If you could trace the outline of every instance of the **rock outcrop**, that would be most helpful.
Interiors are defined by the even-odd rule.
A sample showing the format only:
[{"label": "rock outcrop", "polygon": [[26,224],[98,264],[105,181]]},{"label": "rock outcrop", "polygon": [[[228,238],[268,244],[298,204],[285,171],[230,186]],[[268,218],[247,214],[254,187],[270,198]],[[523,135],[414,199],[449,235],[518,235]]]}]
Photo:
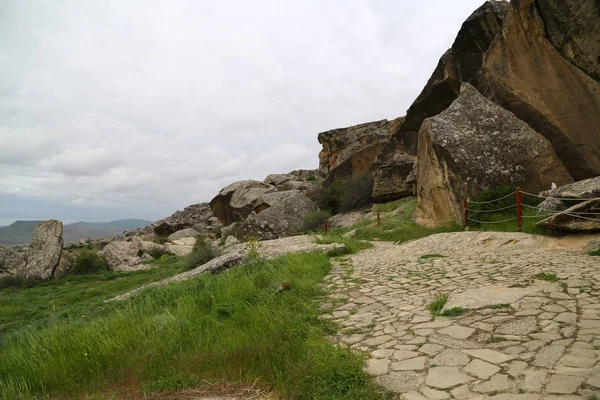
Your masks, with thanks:
[{"label": "rock outcrop", "polygon": [[187,228],[178,231],[168,236],[168,239],[172,241],[187,238],[195,238],[202,235],[199,232],[192,228]]},{"label": "rock outcrop", "polygon": [[582,199],[595,199],[600,198],[600,175],[598,177],[587,179],[546,191],[541,192],[539,196],[547,198],[543,202],[538,205],[538,209],[544,212],[547,211],[561,211],[581,202]]},{"label": "rock outcrop", "polygon": [[211,200],[210,205],[213,213],[221,222],[224,227],[236,222],[243,220],[245,216],[252,212],[258,199],[264,194],[275,191],[274,186],[262,182],[249,180],[247,181],[240,181],[229,185],[221,190],[218,195]]},{"label": "rock outcrop", "polygon": [[23,272],[21,274],[28,278],[38,278],[43,280],[56,279],[66,275],[70,269],[70,261],[65,253],[63,255],[63,225],[61,221],[55,220],[48,220],[39,225],[33,232],[32,239],[29,250],[27,254],[27,262]]},{"label": "rock outcrop", "polygon": [[214,236],[215,232],[219,230],[222,226],[221,222],[214,215],[210,205],[207,203],[199,203],[188,206],[181,211],[178,211],[169,217],[155,222],[147,229],[137,230],[142,234],[149,230],[160,236],[168,236],[184,229],[192,228],[202,236]]},{"label": "rock outcrop", "polygon": [[420,94],[407,111],[404,122],[378,156],[374,166],[379,170],[375,173],[374,194],[382,200],[391,200],[412,195],[406,183],[406,175],[410,165],[406,162],[417,152],[418,133],[423,122],[426,118],[434,116],[446,109],[456,98],[459,94],[461,82],[470,82],[477,77],[487,50],[494,39],[500,33],[508,8],[508,3],[503,1],[487,1],[474,12],[463,24],[451,48],[443,55],[429,80]]},{"label": "rock outcrop", "polygon": [[319,155],[319,170],[328,176],[326,184],[338,180],[348,180],[352,178],[359,177],[370,171],[373,163],[382,149],[404,121],[403,116],[392,121],[384,120],[362,124],[345,128],[341,128],[323,132],[318,135],[318,141],[322,146],[322,150]]},{"label": "rock outcrop", "polygon": [[600,199],[595,199],[581,202],[554,215],[537,223],[539,225],[553,231],[566,232],[596,232],[600,231]]},{"label": "rock outcrop", "polygon": [[15,275],[23,268],[26,263],[26,257],[21,253],[12,250],[4,246],[0,246],[0,273],[7,273],[11,275]]},{"label": "rock outcrop", "polygon": [[[600,175],[600,135],[598,131],[600,124],[600,84],[564,57],[548,38],[546,30],[556,43],[582,43],[571,55],[574,62],[593,59],[597,62],[599,41],[597,33],[600,25],[600,14],[579,12],[576,19],[578,23],[567,24],[574,19],[572,12],[590,10],[592,1],[520,0],[511,2],[507,18],[501,32],[493,42],[487,52],[477,87],[487,97],[514,114],[548,139],[552,144],[558,156],[574,179],[579,180]],[[567,44],[560,48],[569,53]],[[588,38],[594,43],[587,46]]]},{"label": "rock outcrop", "polygon": [[238,239],[245,240],[250,237],[254,237],[264,240],[268,240],[299,233],[306,231],[308,227],[305,221],[306,216],[317,209],[316,205],[306,196],[300,192],[290,191],[288,196],[280,200],[270,207],[259,213],[251,213],[241,225],[237,235]]},{"label": "rock outcrop", "polygon": [[134,240],[129,242],[121,241],[113,241],[106,245],[102,250],[98,252],[98,255],[104,259],[109,270],[114,271],[132,271],[146,268],[142,263],[140,256],[140,253],[142,249],[142,242],[139,240]]},{"label": "rock outcrop", "polygon": [[549,141],[513,114],[487,99],[468,83],[463,83],[459,97],[446,110],[434,117],[425,120],[419,131],[417,192],[418,196],[417,221],[423,224],[430,225],[449,220],[461,221],[463,198],[476,196],[481,190],[507,185],[515,187],[520,185],[525,190],[538,192],[542,189],[550,187],[551,183],[564,184],[571,182],[571,178],[554,151]]}]

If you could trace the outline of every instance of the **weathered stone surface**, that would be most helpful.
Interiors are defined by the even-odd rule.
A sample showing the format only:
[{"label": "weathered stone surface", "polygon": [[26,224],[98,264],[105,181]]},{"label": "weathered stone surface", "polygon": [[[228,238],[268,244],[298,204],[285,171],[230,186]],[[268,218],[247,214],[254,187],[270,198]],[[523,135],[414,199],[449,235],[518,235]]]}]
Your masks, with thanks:
[{"label": "weathered stone surface", "polygon": [[500,364],[508,361],[514,359],[514,356],[508,355],[494,350],[486,349],[473,349],[471,350],[463,350],[463,352],[469,355],[489,362],[495,364]]},{"label": "weathered stone surface", "polygon": [[274,187],[265,183],[257,181],[248,180],[233,183],[227,186],[220,191],[218,195],[213,198],[210,203],[210,207],[215,216],[226,226],[241,220],[253,210],[256,202],[262,194],[275,191]]},{"label": "weathered stone surface", "polygon": [[416,158],[407,154],[401,153],[395,159],[393,164],[379,166],[374,174],[373,199],[376,202],[383,202],[414,195],[416,179],[415,174]]},{"label": "weathered stone surface", "polygon": [[166,244],[166,248],[167,250],[175,255],[180,256],[185,256],[189,255],[192,251],[194,246],[192,245],[184,245],[170,244]]},{"label": "weathered stone surface", "polygon": [[55,220],[47,220],[34,229],[30,246],[27,256],[27,264],[22,274],[27,277],[39,278],[45,280],[53,278],[54,271],[59,264],[63,250],[63,227],[62,222]]},{"label": "weathered stone surface", "polygon": [[391,363],[391,369],[395,371],[412,370],[421,370],[425,368],[426,357],[418,357]]},{"label": "weathered stone surface", "polygon": [[578,377],[566,375],[553,375],[546,386],[546,390],[548,393],[563,394],[570,394],[575,393],[584,380]]},{"label": "weathered stone surface", "polygon": [[465,339],[472,335],[476,329],[467,327],[453,325],[447,327],[440,330],[439,333],[454,337],[460,339]]},{"label": "weathered stone surface", "polygon": [[496,374],[488,381],[478,385],[474,385],[473,389],[475,392],[486,393],[502,391],[508,390],[513,388],[514,384],[507,375],[501,374]]},{"label": "weathered stone surface", "polygon": [[426,384],[432,387],[443,389],[447,389],[465,383],[469,382],[475,379],[461,372],[456,367],[435,367],[429,369],[426,380]]},{"label": "weathered stone surface", "polygon": [[493,375],[500,371],[500,368],[494,365],[478,359],[475,359],[462,370],[481,379],[485,380],[489,378]]},{"label": "weathered stone surface", "polygon": [[591,232],[600,231],[600,219],[596,218],[600,211],[600,200],[588,200],[580,203],[538,222],[539,225],[554,231],[571,232]]},{"label": "weathered stone surface", "polygon": [[564,346],[547,346],[540,349],[536,355],[534,359],[533,364],[541,367],[552,368],[557,361],[561,358],[564,352]]},{"label": "weathered stone surface", "polygon": [[25,255],[16,252],[4,246],[0,246],[0,272],[8,273],[9,274],[14,275],[24,268],[26,261]]},{"label": "weathered stone surface", "polygon": [[513,335],[526,335],[533,332],[537,329],[537,319],[534,317],[526,317],[524,318],[520,318],[516,320],[500,326],[496,331],[496,332],[500,334]]},{"label": "weathered stone surface", "polygon": [[385,120],[367,123],[328,131],[318,134],[318,140],[322,147],[319,157],[320,164],[319,168],[321,172],[329,176],[327,180],[331,182],[335,180],[346,180],[362,176],[371,169],[372,164],[384,146],[402,123],[405,118],[401,117],[391,121]]},{"label": "weathered stone surface", "polygon": [[225,246],[229,246],[234,245],[240,243],[240,242],[236,237],[232,236],[228,236],[224,244]]},{"label": "weathered stone surface", "polygon": [[135,233],[143,234],[147,232],[152,232],[160,236],[168,236],[177,232],[188,228],[192,228],[198,232],[203,236],[208,236],[213,235],[215,231],[221,228],[221,223],[214,215],[208,203],[199,203],[185,207],[183,211],[178,211],[168,217],[155,222],[148,227],[136,231]]},{"label": "weathered stone surface", "polygon": [[[542,212],[549,211],[562,211],[574,205],[579,204],[581,199],[589,199],[600,198],[600,176],[592,178],[578,181],[571,184],[560,186],[554,189],[541,192],[539,196],[549,197],[537,206]],[[572,199],[575,201],[563,200],[560,199]]]},{"label": "weathered stone surface", "polygon": [[394,372],[386,375],[380,376],[376,379],[376,382],[388,389],[400,393],[418,389],[425,379],[425,374],[412,371],[403,371],[399,372]]},{"label": "weathered stone surface", "polygon": [[453,367],[458,366],[463,366],[469,364],[469,357],[459,350],[455,349],[445,349],[432,360],[432,363],[437,365]]},{"label": "weathered stone surface", "polygon": [[[600,175],[600,141],[596,130],[600,123],[600,82],[593,79],[561,55],[548,39],[548,35],[560,49],[567,50],[560,43],[582,43],[586,51],[577,53],[575,49],[567,56],[577,63],[584,59],[579,55],[586,53],[597,63],[597,31],[600,19],[596,12],[577,12],[577,23],[570,25],[563,23],[573,20],[576,10],[583,11],[595,8],[590,6],[593,0],[579,1],[571,0],[566,3],[556,0],[539,1],[535,0],[521,0],[511,2],[506,20],[500,33],[490,45],[477,87],[487,97],[514,114],[550,141],[558,156],[574,179],[578,180]],[[581,27],[590,28],[584,34]],[[595,41],[588,43],[587,37]],[[545,26],[546,19],[550,25]]]},{"label": "weathered stone surface", "polygon": [[201,235],[200,232],[199,232],[192,228],[187,228],[178,231],[168,236],[168,239],[172,241],[177,240],[178,240],[185,238],[195,238]]},{"label": "weathered stone surface", "polygon": [[104,249],[98,252],[98,255],[104,259],[109,270],[116,271],[126,271],[140,269],[141,259],[138,254],[142,248],[141,240],[134,240],[130,242],[118,241],[110,242]]},{"label": "weathered stone surface", "polygon": [[306,216],[317,209],[316,205],[306,196],[302,193],[294,192],[294,193],[258,214],[254,213],[250,215],[242,224],[238,233],[238,239],[244,240],[250,237],[256,237],[260,239],[273,239],[305,231],[309,228],[305,221]]},{"label": "weathered stone surface", "polygon": [[390,364],[390,360],[384,359],[368,359],[366,366],[366,370],[369,374],[374,375],[382,375],[387,373]]},{"label": "weathered stone surface", "polygon": [[444,307],[444,310],[456,307],[460,307],[470,309],[478,309],[492,305],[509,304],[514,303],[524,297],[543,291],[546,285],[534,285],[526,287],[512,288],[504,286],[492,286],[465,290],[464,292],[450,295],[448,301]]},{"label": "weathered stone surface", "polygon": [[461,86],[460,96],[445,110],[436,116],[425,120],[420,128],[417,156],[419,160],[417,186],[418,205],[416,215],[417,221],[428,226],[451,220],[459,222],[463,216],[462,199],[475,196],[483,190],[500,186],[522,186],[524,190],[538,192],[554,183],[561,184],[570,183],[572,179],[554,151],[550,142],[513,114],[487,99],[472,86],[466,83]]}]

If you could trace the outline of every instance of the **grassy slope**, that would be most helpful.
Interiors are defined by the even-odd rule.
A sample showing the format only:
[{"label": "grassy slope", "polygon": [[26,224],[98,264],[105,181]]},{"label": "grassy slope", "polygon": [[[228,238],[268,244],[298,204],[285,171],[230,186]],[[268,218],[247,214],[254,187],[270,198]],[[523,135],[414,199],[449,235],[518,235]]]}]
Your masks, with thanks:
[{"label": "grassy slope", "polygon": [[[325,295],[317,285],[329,270],[330,264],[325,254],[295,254],[234,269],[217,276],[203,276],[160,289],[149,289],[127,301],[115,305],[111,312],[84,318],[76,315],[56,321],[37,330],[23,330],[9,339],[4,339],[0,346],[0,398],[15,399],[40,395],[55,398],[84,398],[84,393],[101,393],[97,398],[109,398],[106,389],[127,387],[138,393],[142,390],[172,389],[199,385],[204,381],[226,381],[249,384],[258,379],[258,384],[271,387],[278,393],[292,399],[377,399],[381,396],[362,370],[363,358],[355,353],[330,345],[325,338],[333,327],[320,319],[316,300]],[[56,298],[66,299],[74,285],[63,282],[63,289]],[[283,281],[290,282],[292,290],[277,294],[277,289]],[[76,314],[84,313],[85,303],[81,303]],[[91,302],[87,305],[94,309],[95,303]]]},{"label": "grassy slope", "polygon": [[18,333],[21,329],[30,328],[36,329],[57,320],[68,318],[86,318],[113,308],[111,304],[104,304],[104,300],[147,283],[166,278],[184,270],[184,259],[173,257],[165,260],[158,260],[152,263],[161,268],[144,271],[130,272],[106,272],[88,275],[72,276],[59,280],[40,284],[32,288],[3,288],[0,292],[0,338],[5,338],[9,335]]}]

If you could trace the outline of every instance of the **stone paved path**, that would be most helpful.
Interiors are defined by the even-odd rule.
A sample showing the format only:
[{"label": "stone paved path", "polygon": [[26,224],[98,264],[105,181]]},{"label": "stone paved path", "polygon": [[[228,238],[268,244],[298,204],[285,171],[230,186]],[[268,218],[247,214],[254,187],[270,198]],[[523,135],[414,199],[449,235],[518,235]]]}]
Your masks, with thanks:
[{"label": "stone paved path", "polygon": [[[334,340],[370,355],[365,366],[381,385],[409,400],[432,399],[591,399],[600,398],[600,257],[592,257],[581,251],[553,251],[515,246],[509,241],[503,249],[458,252],[443,258],[420,258],[413,253],[407,255],[405,246],[388,243],[375,243],[375,248],[336,260],[325,284],[331,293],[331,303],[323,305],[333,310],[329,316],[342,326],[341,334]],[[449,306],[468,306],[464,314],[452,317],[432,316],[426,308],[438,294],[450,295]],[[538,273],[555,273],[560,281],[548,282],[534,278]]]}]

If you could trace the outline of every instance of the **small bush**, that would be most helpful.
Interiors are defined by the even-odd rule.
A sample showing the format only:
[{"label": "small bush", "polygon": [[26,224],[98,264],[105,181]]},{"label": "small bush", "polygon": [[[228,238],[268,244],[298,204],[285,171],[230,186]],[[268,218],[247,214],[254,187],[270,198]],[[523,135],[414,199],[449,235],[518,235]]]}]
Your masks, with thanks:
[{"label": "small bush", "polygon": [[313,175],[309,175],[306,179],[306,181],[316,181],[316,177]]},{"label": "small bush", "polygon": [[146,253],[155,259],[158,259],[165,255],[171,255],[173,254],[164,248],[158,246],[154,246],[145,251],[145,253]]},{"label": "small bush", "polygon": [[547,273],[543,272],[536,275],[535,276],[536,279],[552,282],[557,282],[559,279],[555,273]]},{"label": "small bush", "polygon": [[310,230],[316,229],[322,226],[327,219],[331,217],[331,213],[326,210],[322,210],[318,209],[309,213],[304,217],[304,221],[309,231]]},{"label": "small bush", "polygon": [[329,211],[333,214],[337,214],[340,210],[344,193],[344,182],[336,181],[328,186],[322,186],[320,190],[315,193],[313,199],[321,209]]},{"label": "small bush", "polygon": [[248,263],[252,263],[260,261],[261,257],[259,251],[258,251],[262,244],[256,237],[249,237],[246,246],[246,258]]},{"label": "small bush", "polygon": [[367,174],[359,178],[351,180],[345,183],[341,201],[340,210],[344,212],[362,208],[372,205],[373,175]]},{"label": "small bush", "polygon": [[187,257],[186,264],[188,269],[192,269],[204,264],[209,261],[220,255],[220,250],[208,242],[203,239],[198,239],[191,253]]},{"label": "small bush", "polygon": [[591,256],[600,256],[600,247],[598,250],[592,251],[588,253]]},{"label": "small bush", "polygon": [[448,301],[448,295],[437,294],[433,302],[428,305],[428,309],[432,315],[436,316],[440,314],[443,308]]},{"label": "small bush", "polygon": [[73,269],[73,273],[77,275],[87,274],[92,273],[96,273],[101,271],[106,270],[106,264],[104,260],[94,252],[89,250],[85,250],[76,255],[74,266]]},{"label": "small bush", "polygon": [[42,280],[38,278],[27,278],[22,276],[14,275],[8,275],[10,276],[0,277],[0,289],[13,288],[31,288],[42,282]]},{"label": "small bush", "polygon": [[160,244],[165,244],[168,240],[169,239],[165,236],[159,236],[161,235],[157,236],[153,239],[154,244],[155,243]]},{"label": "small bush", "polygon": [[462,307],[454,307],[443,311],[438,315],[449,317],[451,317],[458,316],[464,314],[467,310]]}]

